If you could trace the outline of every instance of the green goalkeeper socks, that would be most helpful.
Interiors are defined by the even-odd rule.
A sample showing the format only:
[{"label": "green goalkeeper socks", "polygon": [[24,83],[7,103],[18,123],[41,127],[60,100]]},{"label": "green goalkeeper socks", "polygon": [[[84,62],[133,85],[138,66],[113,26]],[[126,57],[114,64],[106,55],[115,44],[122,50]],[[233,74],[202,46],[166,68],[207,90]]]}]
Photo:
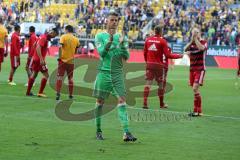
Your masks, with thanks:
[{"label": "green goalkeeper socks", "polygon": [[[128,118],[126,108],[126,104],[119,104],[118,107],[118,114],[121,124],[123,127],[123,129],[125,133],[128,132],[129,132],[128,125]],[[96,117],[95,121],[96,119],[96,124],[97,132],[101,132],[101,119],[103,106],[98,104],[96,104],[95,117]]]},{"label": "green goalkeeper socks", "polygon": [[124,133],[129,132],[128,125],[129,127],[128,122],[128,117],[126,109],[126,104],[119,104],[118,107],[118,114],[121,124],[123,127]]},{"label": "green goalkeeper socks", "polygon": [[103,106],[98,104],[96,104],[95,117],[96,117],[95,121],[96,119],[96,124],[97,132],[101,132],[101,122],[102,110]]}]

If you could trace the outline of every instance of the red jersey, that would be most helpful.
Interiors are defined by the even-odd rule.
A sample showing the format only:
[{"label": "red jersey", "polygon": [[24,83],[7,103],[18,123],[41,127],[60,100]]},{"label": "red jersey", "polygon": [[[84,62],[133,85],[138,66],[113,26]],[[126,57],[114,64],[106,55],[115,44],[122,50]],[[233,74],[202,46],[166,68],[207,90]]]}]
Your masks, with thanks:
[{"label": "red jersey", "polygon": [[195,43],[192,43],[189,47],[188,49],[187,47],[187,51],[190,51],[190,71],[201,71],[206,69],[205,64],[205,54],[207,50],[207,41],[203,40],[200,40],[200,43],[205,46],[204,50],[199,50]]},{"label": "red jersey", "polygon": [[[36,48],[36,42],[38,38],[35,33],[31,33],[30,36],[29,41],[28,52],[28,56],[31,57],[32,57],[34,53],[34,49]],[[34,46],[35,44],[35,48]]]},{"label": "red jersey", "polygon": [[[45,60],[46,54],[47,56],[48,47],[48,43],[49,39],[48,41],[48,35],[46,34],[44,34],[40,36],[37,42],[36,46],[36,48],[38,44],[39,45],[41,46],[41,53],[44,60]],[[38,55],[36,49],[34,49],[33,60],[38,61],[40,60]]]},{"label": "red jersey", "polygon": [[14,32],[11,37],[11,42],[10,49],[11,47],[10,54],[10,55],[15,56],[19,56],[20,54],[21,47],[20,36],[18,32]]},{"label": "red jersey", "polygon": [[166,62],[168,65],[168,58],[171,59],[175,59],[182,58],[182,55],[178,54],[172,54],[168,47],[167,42],[164,38],[159,35],[154,35],[149,37],[148,37],[145,42],[144,49],[144,57],[145,61],[147,64],[147,69],[160,69],[166,65]]}]

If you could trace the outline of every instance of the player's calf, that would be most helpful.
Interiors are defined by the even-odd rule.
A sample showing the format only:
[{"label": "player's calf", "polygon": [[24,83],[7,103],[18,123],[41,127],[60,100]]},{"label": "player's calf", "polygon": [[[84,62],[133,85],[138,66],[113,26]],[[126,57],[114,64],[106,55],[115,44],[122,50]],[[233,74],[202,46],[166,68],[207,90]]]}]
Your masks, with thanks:
[{"label": "player's calf", "polygon": [[145,85],[144,89],[143,98],[143,109],[148,109],[149,108],[148,105],[148,97],[150,92],[150,88],[151,86],[149,85]]}]

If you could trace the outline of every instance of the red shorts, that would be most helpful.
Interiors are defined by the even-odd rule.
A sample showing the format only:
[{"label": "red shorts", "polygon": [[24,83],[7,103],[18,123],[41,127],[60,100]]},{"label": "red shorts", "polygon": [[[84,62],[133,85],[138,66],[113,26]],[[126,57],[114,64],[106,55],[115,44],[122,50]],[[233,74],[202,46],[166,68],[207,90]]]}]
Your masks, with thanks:
[{"label": "red shorts", "polygon": [[190,71],[189,81],[189,85],[192,86],[193,86],[194,83],[196,83],[200,85],[201,87],[203,85],[203,81],[205,76],[205,71],[203,70],[201,71]]},{"label": "red shorts", "polygon": [[32,66],[32,71],[35,72],[39,72],[39,71],[43,73],[45,72],[49,72],[48,71],[47,65],[42,65],[40,64],[40,60],[38,61],[33,60],[32,63],[31,68]]},{"label": "red shorts", "polygon": [[32,68],[33,58],[28,56],[26,66],[26,68]]},{"label": "red shorts", "polygon": [[58,63],[58,76],[64,76],[65,72],[66,72],[69,79],[72,79],[73,78],[74,64],[71,64],[65,63],[60,60]]},{"label": "red shorts", "polygon": [[20,56],[18,56],[10,55],[11,67],[14,68],[18,68],[20,65]]},{"label": "red shorts", "polygon": [[151,82],[154,78],[156,80],[158,84],[162,82],[166,81],[167,71],[167,69],[165,68],[157,70],[147,69],[146,68],[146,72],[145,79],[147,80],[151,80]]},{"label": "red shorts", "polygon": [[0,62],[1,64],[4,60],[4,48],[0,48]]}]

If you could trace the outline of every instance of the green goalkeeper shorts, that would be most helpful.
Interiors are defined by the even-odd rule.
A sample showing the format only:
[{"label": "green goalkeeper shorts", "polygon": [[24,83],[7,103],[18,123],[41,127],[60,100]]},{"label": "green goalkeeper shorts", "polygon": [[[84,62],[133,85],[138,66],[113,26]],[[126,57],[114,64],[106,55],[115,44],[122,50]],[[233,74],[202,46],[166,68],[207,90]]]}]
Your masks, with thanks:
[{"label": "green goalkeeper shorts", "polygon": [[97,75],[95,82],[93,94],[93,96],[99,99],[104,99],[108,98],[110,94],[111,94],[116,97],[126,97],[126,91],[124,81],[124,77],[122,73],[114,74],[107,73],[103,72],[100,71]]}]

